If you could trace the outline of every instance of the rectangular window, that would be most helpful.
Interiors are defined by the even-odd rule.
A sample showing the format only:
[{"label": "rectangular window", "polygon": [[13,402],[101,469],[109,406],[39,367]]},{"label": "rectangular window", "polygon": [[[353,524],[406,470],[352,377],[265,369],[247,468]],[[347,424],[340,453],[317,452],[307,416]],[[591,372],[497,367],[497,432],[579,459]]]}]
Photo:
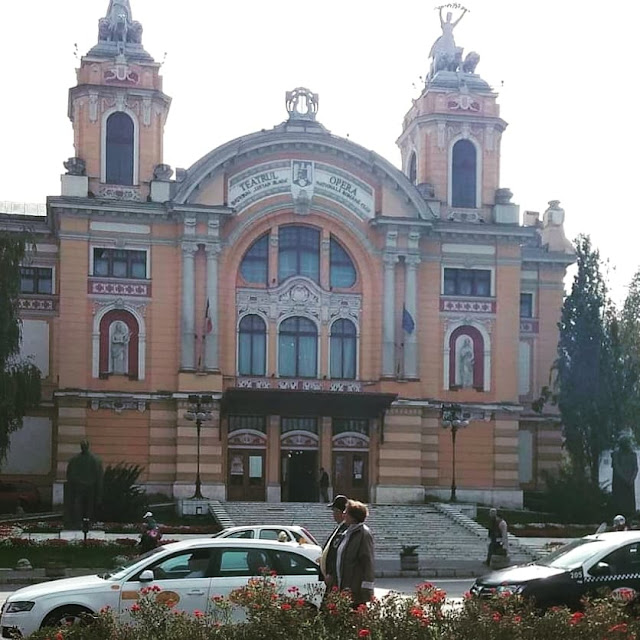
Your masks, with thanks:
[{"label": "rectangular window", "polygon": [[335,436],[341,433],[350,432],[354,432],[369,436],[369,420],[366,418],[332,418],[332,435]]},{"label": "rectangular window", "polygon": [[124,278],[137,279],[146,279],[147,275],[147,252],[142,250],[127,250],[107,248],[93,248],[93,276]]},{"label": "rectangular window", "polygon": [[520,318],[533,318],[533,293],[520,293]]},{"label": "rectangular window", "polygon": [[299,430],[308,431],[316,434],[318,433],[317,418],[313,417],[281,417],[281,431],[283,434],[290,431]]},{"label": "rectangular window", "polygon": [[248,429],[259,431],[266,434],[266,420],[265,416],[245,415],[229,415],[228,420],[228,430],[230,433],[234,431]]},{"label": "rectangular window", "polygon": [[33,267],[21,267],[21,275],[20,292],[27,294],[52,294],[53,290],[53,272],[52,268]]},{"label": "rectangular window", "polygon": [[481,269],[444,268],[444,295],[474,296],[477,297],[491,297],[491,270]]}]

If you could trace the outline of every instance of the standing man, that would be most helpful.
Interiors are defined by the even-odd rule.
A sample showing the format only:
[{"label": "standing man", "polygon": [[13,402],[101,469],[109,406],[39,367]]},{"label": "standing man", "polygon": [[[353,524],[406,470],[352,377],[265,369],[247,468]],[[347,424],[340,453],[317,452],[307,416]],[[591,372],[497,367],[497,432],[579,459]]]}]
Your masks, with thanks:
[{"label": "standing man", "polygon": [[328,474],[322,466],[319,471],[319,480],[318,482],[319,486],[320,502],[327,503],[329,500],[328,492],[329,484],[329,478]]},{"label": "standing man", "polygon": [[359,501],[349,500],[345,509],[344,522],[347,526],[337,550],[336,574],[337,578],[337,586],[342,590],[348,590],[351,594],[353,608],[357,609],[359,605],[369,602],[374,595],[374,545],[372,533],[364,522],[368,515],[368,507]]},{"label": "standing man", "polygon": [[328,592],[337,583],[336,578],[336,571],[337,551],[347,526],[344,520],[345,516],[344,512],[346,508],[348,500],[346,496],[342,495],[337,495],[328,507],[331,508],[333,518],[337,526],[335,528],[324,545],[320,561],[320,566]]},{"label": "standing man", "polygon": [[489,512],[489,523],[488,532],[489,542],[487,556],[485,563],[487,566],[491,566],[491,559],[493,555],[497,555],[504,556],[508,555],[508,534],[507,523],[503,518],[499,516],[495,508],[491,508]]}]

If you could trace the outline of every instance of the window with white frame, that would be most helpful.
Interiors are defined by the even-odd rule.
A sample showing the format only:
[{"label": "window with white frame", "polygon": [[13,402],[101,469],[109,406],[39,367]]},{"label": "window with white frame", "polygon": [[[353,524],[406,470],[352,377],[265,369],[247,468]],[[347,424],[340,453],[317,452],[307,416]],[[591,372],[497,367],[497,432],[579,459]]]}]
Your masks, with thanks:
[{"label": "window with white frame", "polygon": [[278,340],[279,354],[279,377],[304,377],[315,378],[317,374],[318,359],[317,348],[317,327],[310,319],[302,317],[292,317],[285,320],[280,324]]},{"label": "window with white frame", "polygon": [[239,375],[253,375],[264,376],[266,372],[266,326],[264,321],[259,315],[252,314],[243,317],[239,325],[238,370]]},{"label": "window with white frame", "polygon": [[534,316],[533,311],[533,293],[524,292],[520,294],[520,318],[531,318]]},{"label": "window with white frame", "polygon": [[91,275],[101,277],[111,277],[137,279],[147,279],[147,251],[143,250],[115,249],[116,248],[93,248],[93,271]]},{"label": "window with white frame", "polygon": [[444,295],[474,296],[481,297],[487,297],[491,296],[491,270],[484,269],[444,268],[444,286],[443,291]]},{"label": "window with white frame", "polygon": [[53,269],[49,267],[20,267],[20,293],[29,294],[53,294]]}]

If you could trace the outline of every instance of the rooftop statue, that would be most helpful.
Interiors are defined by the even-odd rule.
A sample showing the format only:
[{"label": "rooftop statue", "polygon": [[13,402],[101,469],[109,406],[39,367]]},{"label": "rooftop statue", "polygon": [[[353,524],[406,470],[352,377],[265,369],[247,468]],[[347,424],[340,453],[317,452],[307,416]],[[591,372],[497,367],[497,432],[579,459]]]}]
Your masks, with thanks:
[{"label": "rooftop statue", "polygon": [[[442,35],[435,41],[430,50],[431,66],[428,78],[432,79],[438,71],[460,71],[466,73],[474,73],[480,58],[476,52],[470,52],[463,62],[463,48],[456,45],[453,32],[468,10],[458,3],[454,3],[438,7]],[[463,11],[454,22],[453,14],[450,10],[446,14],[446,19],[443,19],[443,10],[446,6]]]},{"label": "rooftop statue", "polygon": [[132,15],[129,0],[110,0],[109,7],[105,18],[100,19],[99,24],[99,41],[106,41],[141,44],[142,26],[139,22],[132,20]]}]

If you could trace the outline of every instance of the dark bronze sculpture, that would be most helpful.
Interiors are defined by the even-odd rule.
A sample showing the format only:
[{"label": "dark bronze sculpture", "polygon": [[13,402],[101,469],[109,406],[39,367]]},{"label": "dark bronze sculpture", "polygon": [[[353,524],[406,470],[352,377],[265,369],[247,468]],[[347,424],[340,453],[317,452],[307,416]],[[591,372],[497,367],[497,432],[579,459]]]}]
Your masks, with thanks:
[{"label": "dark bronze sculpture", "polygon": [[613,500],[616,511],[626,514],[628,517],[634,514],[636,510],[635,489],[635,481],[638,471],[637,455],[628,436],[620,439],[617,449],[613,452],[612,457],[613,476],[612,487]]},{"label": "dark bronze sculpture", "polygon": [[65,527],[80,529],[84,520],[94,521],[96,506],[101,503],[103,471],[101,460],[89,451],[89,444],[86,440],[81,443],[81,452],[69,460],[67,468],[67,481],[65,487]]}]

